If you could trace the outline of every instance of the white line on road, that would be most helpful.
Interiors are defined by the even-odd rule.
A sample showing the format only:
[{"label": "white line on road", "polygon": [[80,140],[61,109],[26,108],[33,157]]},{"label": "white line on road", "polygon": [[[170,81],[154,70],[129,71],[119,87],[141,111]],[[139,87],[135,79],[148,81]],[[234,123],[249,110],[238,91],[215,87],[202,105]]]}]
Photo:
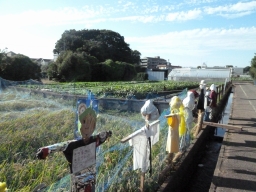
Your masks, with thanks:
[{"label": "white line on road", "polygon": [[251,102],[250,100],[249,102],[250,104],[253,108],[256,113],[256,108],[254,106]]},{"label": "white line on road", "polygon": [[[256,109],[250,100],[249,103],[251,105],[255,112],[256,112]],[[246,94],[241,85],[240,86],[241,90],[243,91],[245,96],[248,98],[247,94]]]},{"label": "white line on road", "polygon": [[248,97],[244,90],[243,89],[241,85],[240,86],[241,90],[243,91],[246,97]]}]

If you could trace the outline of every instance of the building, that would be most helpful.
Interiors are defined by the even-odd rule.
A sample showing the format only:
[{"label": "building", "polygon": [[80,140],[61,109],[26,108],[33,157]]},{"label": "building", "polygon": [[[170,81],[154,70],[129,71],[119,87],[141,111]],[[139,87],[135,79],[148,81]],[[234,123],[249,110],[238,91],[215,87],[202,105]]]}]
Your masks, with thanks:
[{"label": "building", "polygon": [[16,55],[17,54],[11,51],[7,53],[7,54],[8,57],[12,57]]},{"label": "building", "polygon": [[[44,65],[49,64],[52,60],[53,62],[53,59],[49,59],[37,58],[29,58],[34,62],[35,62],[40,65]],[[7,53],[8,58],[9,57],[12,57],[16,55],[17,55],[17,54],[11,51]]]},{"label": "building", "polygon": [[168,80],[179,81],[186,81],[201,82],[199,81],[203,79],[207,82],[222,82],[229,81],[231,80],[232,72],[231,68],[221,68],[223,69],[217,68],[203,68],[199,69],[195,68],[175,68],[170,72],[168,76]]},{"label": "building", "polygon": [[239,76],[244,74],[244,68],[240,68],[236,67],[235,68],[231,68],[232,72],[232,76],[235,77],[239,77]]},{"label": "building", "polygon": [[203,65],[202,64],[201,69],[230,69],[231,71],[232,78],[233,77],[239,77],[239,76],[244,74],[244,68],[237,67],[233,67],[232,65],[221,66],[207,67],[207,66],[204,62]]},{"label": "building", "polygon": [[162,66],[160,67],[163,68],[163,66],[167,66],[167,61],[164,59],[160,58],[160,56],[155,56],[157,57],[145,57],[141,59],[141,61],[140,66],[144,68],[152,70],[154,69],[158,69],[157,65],[158,66]]},{"label": "building", "polygon": [[32,61],[37,63],[38,64],[44,66],[42,65],[46,65],[53,61],[52,59],[48,59],[38,58],[30,58]]}]

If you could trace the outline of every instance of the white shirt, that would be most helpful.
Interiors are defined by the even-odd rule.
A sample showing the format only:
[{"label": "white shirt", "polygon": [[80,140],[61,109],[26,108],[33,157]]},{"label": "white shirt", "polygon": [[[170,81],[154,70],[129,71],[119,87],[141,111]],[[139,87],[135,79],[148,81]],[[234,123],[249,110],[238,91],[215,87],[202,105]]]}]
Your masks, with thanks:
[{"label": "white shirt", "polygon": [[207,103],[209,95],[209,91],[207,91],[205,95],[204,106],[204,108],[206,112],[210,112],[210,108],[211,107],[207,106]]},{"label": "white shirt", "polygon": [[148,130],[145,126],[140,129],[141,130],[136,131],[136,136],[129,140],[129,144],[134,147],[133,154],[133,170],[139,169],[139,167],[144,174],[148,169],[150,164],[149,158],[150,152],[150,150],[148,141],[148,137],[152,138],[151,139],[151,147],[160,140],[159,139],[159,122],[149,127],[149,129]]}]

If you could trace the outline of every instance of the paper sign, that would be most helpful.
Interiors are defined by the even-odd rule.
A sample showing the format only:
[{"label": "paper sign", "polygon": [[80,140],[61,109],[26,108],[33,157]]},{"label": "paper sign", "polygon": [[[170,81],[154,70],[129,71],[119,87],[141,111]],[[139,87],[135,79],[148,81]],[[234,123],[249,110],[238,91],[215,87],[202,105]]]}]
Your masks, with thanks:
[{"label": "paper sign", "polygon": [[94,142],[88,145],[84,146],[83,146],[73,150],[72,170],[74,172],[72,173],[76,173],[85,169],[95,164],[96,164],[96,142]]}]

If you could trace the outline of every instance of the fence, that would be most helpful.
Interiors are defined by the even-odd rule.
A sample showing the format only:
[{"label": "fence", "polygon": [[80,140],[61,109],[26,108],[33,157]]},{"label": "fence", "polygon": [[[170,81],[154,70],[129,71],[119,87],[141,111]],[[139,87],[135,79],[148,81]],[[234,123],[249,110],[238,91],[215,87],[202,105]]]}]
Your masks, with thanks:
[{"label": "fence", "polygon": [[[112,129],[113,133],[113,137],[110,145],[104,146],[97,151],[97,157],[98,161],[97,168],[98,175],[97,176],[97,191],[136,191],[140,185],[141,190],[152,191],[156,191],[161,185],[164,179],[166,170],[171,167],[169,163],[165,161],[167,154],[165,149],[167,137],[168,127],[165,116],[170,113],[169,101],[155,101],[154,103],[159,109],[161,115],[158,121],[159,125],[159,141],[153,145],[151,149],[152,157],[152,171],[150,174],[148,171],[141,174],[140,170],[133,170],[133,149],[128,142],[122,143],[121,140],[125,137],[135,132],[143,127],[145,123],[140,114],[140,109],[145,101],[141,100],[121,100],[110,98],[101,98],[99,101],[99,108],[101,115],[98,121],[99,130],[97,131],[103,130],[107,127]],[[31,97],[36,96],[43,96],[49,103],[51,99],[72,100],[77,96],[55,94],[50,92],[44,92],[36,90],[29,90]],[[225,86],[222,86],[217,89],[219,101],[220,100],[225,90]],[[69,181],[67,176],[60,181],[61,184],[65,179],[65,183]],[[55,184],[54,187],[58,188],[59,184]],[[25,89],[20,89],[16,89],[25,91]],[[68,184],[66,184],[66,188],[68,188]],[[116,108],[115,112],[112,111]],[[15,89],[17,88],[13,87],[11,88]]]}]

